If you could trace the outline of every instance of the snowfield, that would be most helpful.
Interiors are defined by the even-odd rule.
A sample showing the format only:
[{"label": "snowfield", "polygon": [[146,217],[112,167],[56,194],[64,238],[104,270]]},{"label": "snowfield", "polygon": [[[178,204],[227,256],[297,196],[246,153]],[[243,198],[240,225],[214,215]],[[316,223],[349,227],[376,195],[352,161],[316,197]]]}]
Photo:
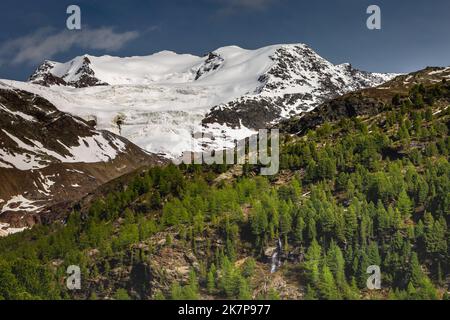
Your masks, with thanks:
[{"label": "snowfield", "polygon": [[[212,87],[190,86],[173,84],[161,85],[117,85],[82,88],[75,88],[55,86],[49,88],[28,83],[3,80],[14,87],[41,95],[61,110],[81,117],[86,120],[96,120],[98,130],[108,130],[114,133],[119,134],[146,150],[153,153],[163,153],[171,157],[179,156],[184,151],[190,150],[192,133],[202,130],[201,121],[210,108],[222,102],[226,102],[229,98],[222,96],[218,87]],[[226,137],[236,139],[243,138],[254,132],[243,128],[232,130],[215,125],[215,137]],[[217,147],[225,146],[226,142],[217,140]],[[193,151],[199,151],[203,149],[198,144]],[[123,124],[119,126],[117,122],[118,118],[122,120]],[[222,133],[222,129],[227,132],[226,136]]]},{"label": "snowfield", "polygon": [[330,94],[323,89],[326,85],[333,88],[328,90],[335,93],[335,86],[341,88],[343,93],[364,87],[377,85],[389,79],[394,75],[361,73],[354,75],[349,70],[349,65],[334,65],[317,55],[304,44],[292,45],[274,45],[255,50],[247,50],[234,46],[220,48],[204,57],[165,51],[148,56],[123,58],[108,56],[95,57],[88,55],[78,57],[66,63],[46,61],[44,68],[33,75],[33,82],[44,79],[44,75],[49,73],[69,83],[80,81],[83,75],[91,77],[106,85],[78,88],[61,85],[44,86],[27,82],[1,80],[7,85],[41,95],[61,110],[81,117],[87,120],[96,120],[97,129],[110,131],[123,136],[149,152],[163,154],[170,158],[179,157],[183,151],[205,151],[204,141],[192,141],[192,134],[200,131],[212,134],[214,138],[207,141],[209,149],[220,149],[233,146],[234,139],[242,139],[257,132],[243,125],[233,127],[217,123],[202,126],[201,121],[214,106],[224,106],[233,101],[264,98],[273,99],[294,94],[311,94],[309,100],[298,100],[294,103],[281,103],[283,117],[310,110]]}]

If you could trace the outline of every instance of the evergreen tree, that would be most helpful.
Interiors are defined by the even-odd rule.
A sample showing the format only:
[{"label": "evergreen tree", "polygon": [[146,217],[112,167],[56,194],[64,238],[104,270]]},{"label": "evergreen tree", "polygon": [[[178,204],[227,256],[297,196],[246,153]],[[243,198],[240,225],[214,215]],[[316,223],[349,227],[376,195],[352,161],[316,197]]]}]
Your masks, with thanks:
[{"label": "evergreen tree", "polygon": [[239,292],[238,299],[241,300],[250,300],[252,299],[252,295],[249,287],[248,282],[245,278],[241,277],[239,283]]},{"label": "evergreen tree", "polygon": [[409,270],[409,277],[410,281],[414,287],[419,287],[421,283],[422,283],[425,276],[421,268],[418,258],[417,253],[413,252],[410,259]]},{"label": "evergreen tree", "polygon": [[312,242],[305,255],[304,267],[307,277],[312,284],[316,285],[319,281],[319,268],[321,260],[321,254],[322,250],[315,238]]},{"label": "evergreen tree", "polygon": [[344,289],[347,285],[345,277],[345,261],[342,252],[338,246],[333,242],[332,242],[329,250],[327,254],[327,263],[336,281],[337,286],[341,289]]},{"label": "evergreen tree", "polygon": [[341,298],[339,293],[333,276],[330,270],[326,264],[322,268],[321,277],[319,286],[321,297],[327,300],[337,300]]},{"label": "evergreen tree", "polygon": [[131,299],[128,294],[126,290],[122,288],[119,288],[114,295],[114,299],[117,300],[131,300]]},{"label": "evergreen tree", "polygon": [[413,206],[411,201],[405,190],[402,190],[400,193],[397,204],[399,210],[401,214],[404,219],[409,219],[411,215]]},{"label": "evergreen tree", "polygon": [[213,273],[212,268],[211,268],[207,275],[207,287],[208,293],[213,294],[215,289],[216,284],[215,281],[215,273]]},{"label": "evergreen tree", "polygon": [[318,300],[316,292],[311,285],[308,284],[306,290],[305,297],[304,295],[304,300]]}]

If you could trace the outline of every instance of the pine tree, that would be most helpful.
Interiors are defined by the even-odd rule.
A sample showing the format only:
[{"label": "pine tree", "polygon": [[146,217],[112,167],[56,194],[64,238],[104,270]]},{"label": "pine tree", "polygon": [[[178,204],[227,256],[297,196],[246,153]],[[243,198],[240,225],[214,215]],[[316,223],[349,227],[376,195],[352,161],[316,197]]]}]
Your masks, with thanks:
[{"label": "pine tree", "polygon": [[346,195],[348,199],[352,199],[355,195],[355,191],[356,189],[354,184],[350,178],[347,182],[346,189]]},{"label": "pine tree", "polygon": [[268,300],[280,300],[281,298],[279,294],[274,288],[270,288],[268,295]]},{"label": "pine tree", "polygon": [[415,287],[419,287],[421,283],[422,283],[425,276],[420,266],[418,258],[417,253],[413,252],[410,259],[409,270],[409,277],[410,281]]},{"label": "pine tree", "polygon": [[371,242],[368,247],[368,262],[372,265],[382,266],[381,265],[381,259],[378,248],[378,244],[375,242]]},{"label": "pine tree", "polygon": [[131,300],[131,299],[126,290],[122,288],[119,288],[114,295],[114,299],[117,300]]},{"label": "pine tree", "polygon": [[0,260],[0,299],[11,300],[17,299],[17,295],[19,291],[24,290],[20,286],[15,276],[11,272],[10,266],[4,261]]},{"label": "pine tree", "polygon": [[347,295],[347,299],[355,300],[360,299],[360,295],[358,285],[357,287],[357,282],[355,277],[352,277],[350,288],[350,295]]},{"label": "pine tree", "polygon": [[427,212],[424,216],[424,237],[426,249],[427,253],[436,258],[442,257],[446,255],[447,249],[446,230],[446,226],[445,221],[441,221],[439,220],[435,221],[431,213]]},{"label": "pine tree", "polygon": [[262,202],[257,201],[254,205],[253,213],[251,217],[251,225],[253,234],[257,237],[257,246],[261,247],[264,245],[266,237],[266,233],[268,229],[269,225],[268,217],[261,203]]},{"label": "pine tree", "polygon": [[337,286],[341,289],[345,288],[347,285],[345,277],[345,261],[342,252],[338,246],[333,242],[332,242],[329,250],[327,254],[327,263],[336,281]]},{"label": "pine tree", "polygon": [[240,276],[239,285],[239,290],[238,299],[241,300],[250,300],[252,299],[252,295],[249,287],[248,282],[245,278],[241,277]]},{"label": "pine tree", "polygon": [[292,218],[289,212],[289,208],[287,204],[283,201],[280,207],[279,222],[280,230],[280,234],[282,237],[284,241],[284,246],[287,247],[288,245],[288,235],[291,231],[292,225]]},{"label": "pine tree", "polygon": [[306,228],[304,219],[303,218],[299,213],[296,217],[296,222],[295,226],[294,235],[296,242],[301,244],[303,241],[303,233],[305,229]]},{"label": "pine tree", "polygon": [[412,211],[413,205],[410,199],[405,190],[402,190],[400,193],[397,204],[399,210],[404,220],[405,219],[409,219],[411,215]]},{"label": "pine tree", "polygon": [[243,265],[242,274],[245,278],[249,278],[253,275],[256,265],[256,261],[251,257],[249,258],[247,258]]},{"label": "pine tree", "polygon": [[327,300],[337,300],[341,298],[339,293],[333,276],[330,270],[327,265],[323,265],[322,272],[319,286],[321,297]]},{"label": "pine tree", "polygon": [[305,256],[304,268],[309,281],[315,286],[319,281],[319,267],[321,259],[321,254],[322,250],[320,246],[314,238],[311,244],[306,253]]},{"label": "pine tree", "polygon": [[433,285],[430,279],[426,276],[422,279],[422,283],[420,284],[420,288],[417,293],[418,295],[418,299],[423,300],[437,300],[438,298],[437,291],[435,287]]},{"label": "pine tree", "polygon": [[181,286],[177,283],[173,283],[171,287],[171,299],[174,300],[182,300],[184,299]]},{"label": "pine tree", "polygon": [[319,299],[317,297],[316,291],[308,284],[306,290],[305,297],[304,295],[304,300],[315,300]]},{"label": "pine tree", "polygon": [[191,270],[189,274],[189,280],[188,285],[182,288],[183,295],[183,299],[190,300],[196,300],[198,299],[199,289],[198,283],[197,276],[194,270]]},{"label": "pine tree", "polygon": [[355,233],[357,229],[358,223],[357,216],[355,210],[353,206],[351,206],[344,211],[345,228],[344,229],[345,238],[347,239],[347,242],[352,243],[354,238]]},{"label": "pine tree", "polygon": [[215,276],[211,269],[210,270],[207,275],[207,289],[209,294],[213,294],[213,293],[215,289],[216,284],[215,283]]},{"label": "pine tree", "polygon": [[416,297],[416,289],[411,281],[410,283],[409,281],[407,288],[408,299],[414,300]]},{"label": "pine tree", "polygon": [[160,300],[158,301],[166,300],[165,296],[164,295],[161,291],[157,291],[155,295],[154,296],[154,300]]},{"label": "pine tree", "polygon": [[308,221],[307,230],[308,240],[311,241],[316,238],[317,234],[316,227],[316,223],[314,219],[314,218],[310,217]]},{"label": "pine tree", "polygon": [[222,272],[222,276],[220,282],[220,286],[223,291],[228,298],[235,297],[239,292],[239,287],[240,275],[238,271],[226,256],[223,262]]},{"label": "pine tree", "polygon": [[366,287],[368,275],[367,273],[367,269],[370,265],[369,263],[369,259],[365,251],[361,250],[360,255],[358,267],[358,274],[357,272],[359,286],[362,288]]}]

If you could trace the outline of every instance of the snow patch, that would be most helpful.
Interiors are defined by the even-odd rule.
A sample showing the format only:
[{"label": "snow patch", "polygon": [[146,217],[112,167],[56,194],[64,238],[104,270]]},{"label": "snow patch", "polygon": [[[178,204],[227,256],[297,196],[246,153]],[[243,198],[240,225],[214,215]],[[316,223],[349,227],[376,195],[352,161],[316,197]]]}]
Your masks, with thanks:
[{"label": "snow patch", "polygon": [[0,167],[14,167],[20,170],[40,169],[49,165],[48,156],[64,163],[75,163],[80,162],[84,163],[107,162],[114,159],[120,152],[124,152],[126,148],[125,142],[117,138],[111,140],[111,142],[105,138],[104,134],[99,133],[92,136],[82,137],[78,137],[78,146],[66,146],[60,140],[56,140],[68,150],[70,156],[60,154],[51,150],[47,149],[38,141],[31,139],[26,139],[31,143],[27,143],[3,129],[2,130],[7,136],[16,143],[19,148],[23,150],[22,153],[12,152],[2,149],[0,151]]},{"label": "snow patch", "polygon": [[9,235],[21,232],[28,228],[25,227],[21,228],[11,228],[9,223],[0,223],[0,237],[5,237]]},{"label": "snow patch", "polygon": [[14,196],[8,201],[4,204],[1,210],[1,214],[2,213],[9,211],[17,212],[18,211],[35,212],[39,212],[45,206],[38,206],[34,204],[37,201],[32,201],[27,199],[22,195],[16,195],[18,196]]}]

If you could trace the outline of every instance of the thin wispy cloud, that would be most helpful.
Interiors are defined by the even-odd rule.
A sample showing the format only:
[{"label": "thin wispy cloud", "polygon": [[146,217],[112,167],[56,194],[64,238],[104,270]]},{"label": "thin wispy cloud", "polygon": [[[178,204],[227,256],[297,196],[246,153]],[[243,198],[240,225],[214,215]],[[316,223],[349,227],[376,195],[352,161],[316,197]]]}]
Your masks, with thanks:
[{"label": "thin wispy cloud", "polygon": [[79,48],[87,50],[103,50],[107,52],[113,52],[121,49],[127,43],[139,37],[140,33],[137,31],[117,32],[111,27],[96,28],[96,29],[85,28],[77,31],[64,30],[58,31],[52,28],[46,27],[24,36],[10,40],[0,45],[0,63],[16,65],[19,64],[35,64],[40,62],[45,59],[50,59],[58,54],[66,52],[73,48]]}]

